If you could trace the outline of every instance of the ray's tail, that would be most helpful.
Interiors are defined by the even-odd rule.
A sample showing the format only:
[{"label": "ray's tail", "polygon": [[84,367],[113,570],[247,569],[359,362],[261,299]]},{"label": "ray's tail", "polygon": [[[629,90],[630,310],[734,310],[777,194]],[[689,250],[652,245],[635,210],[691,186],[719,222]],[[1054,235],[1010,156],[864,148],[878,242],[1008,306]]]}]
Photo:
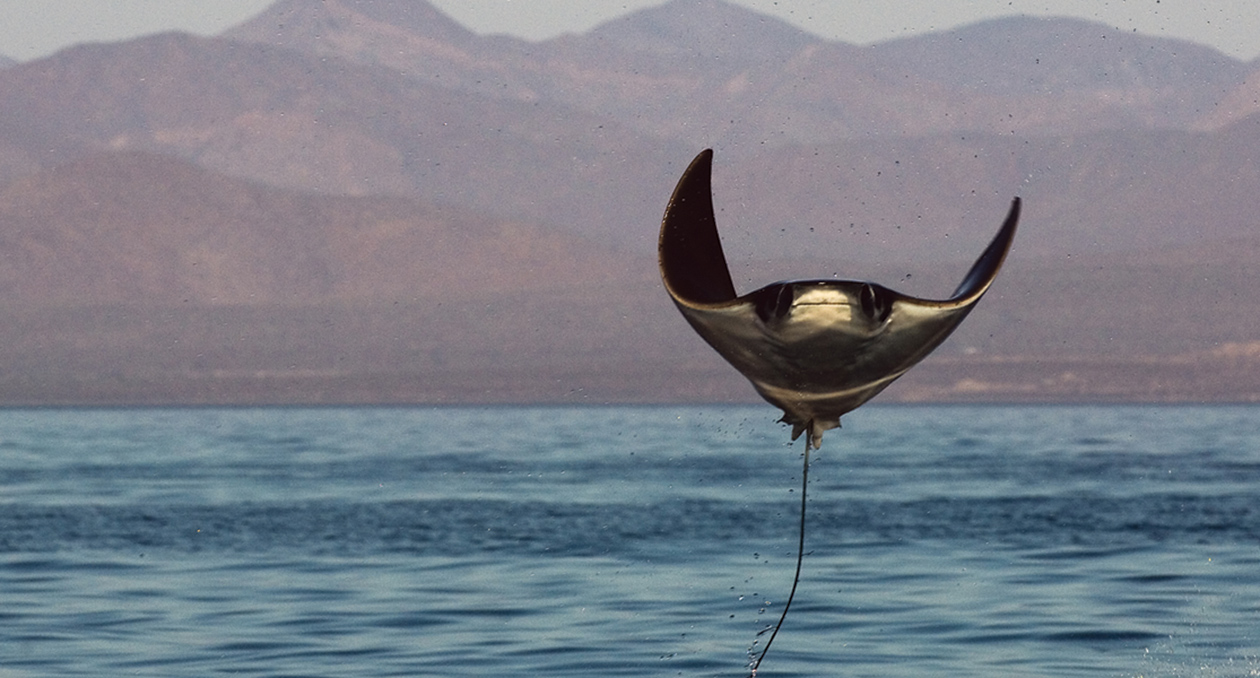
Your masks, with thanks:
[{"label": "ray's tail", "polygon": [[750,665],[750,678],[755,678],[759,667],[764,659],[783,623],[793,600],[799,582],[803,559],[805,537],[806,497],[811,445],[811,441],[806,441],[802,477],[798,553],[794,578],[791,590],[779,619],[760,654]]}]

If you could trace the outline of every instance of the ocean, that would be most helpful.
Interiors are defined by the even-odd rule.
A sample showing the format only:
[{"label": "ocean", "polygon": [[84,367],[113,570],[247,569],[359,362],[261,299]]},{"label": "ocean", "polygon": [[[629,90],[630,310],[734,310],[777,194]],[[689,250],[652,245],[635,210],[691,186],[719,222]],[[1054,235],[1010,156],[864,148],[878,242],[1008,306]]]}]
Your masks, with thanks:
[{"label": "ocean", "polygon": [[[142,409],[0,409],[0,678],[66,676],[549,676],[743,676],[789,593],[795,561],[802,453],[769,406]],[[826,436],[809,472],[807,555],[793,608],[757,676],[1105,677],[1260,676],[1260,406],[867,406]]]}]

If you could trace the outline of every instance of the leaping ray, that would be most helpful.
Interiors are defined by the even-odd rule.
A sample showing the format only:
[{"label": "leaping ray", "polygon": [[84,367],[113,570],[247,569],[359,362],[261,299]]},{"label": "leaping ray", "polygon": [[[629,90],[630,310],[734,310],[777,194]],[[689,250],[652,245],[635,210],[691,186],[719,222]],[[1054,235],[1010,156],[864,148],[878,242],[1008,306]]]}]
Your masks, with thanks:
[{"label": "leaping ray", "polygon": [[910,297],[873,283],[844,280],[780,281],[739,297],[735,291],[718,236],[711,193],[712,150],[704,150],[694,160],[679,181],[665,212],[659,239],[659,263],[664,286],[683,315],[701,337],[742,374],[768,402],[784,410],[782,421],[792,426],[792,440],[806,433],[807,448],[818,448],[824,431],[840,426],[839,418],[875,396],[941,344],[972,310],[994,280],[1014,238],[1021,202],[1015,197],[1004,224],[952,295],[943,301]]},{"label": "leaping ray", "polygon": [[748,379],[761,396],[784,411],[781,421],[792,425],[792,441],[806,434],[802,482],[800,526],[796,576],[779,620],[757,659],[749,664],[754,676],[783,623],[799,582],[805,542],[805,514],[810,450],[818,448],[824,431],[840,426],[840,417],[873,397],[939,346],[970,312],[992,284],[1012,243],[1022,203],[1016,196],[1001,228],[948,300],[928,300],[907,296],[873,283],[844,280],[780,281],[739,297],[735,291],[718,235],[711,194],[712,150],[702,151],[684,172],[665,211],[659,239],[659,264],[665,288],[687,321],[724,358]]}]

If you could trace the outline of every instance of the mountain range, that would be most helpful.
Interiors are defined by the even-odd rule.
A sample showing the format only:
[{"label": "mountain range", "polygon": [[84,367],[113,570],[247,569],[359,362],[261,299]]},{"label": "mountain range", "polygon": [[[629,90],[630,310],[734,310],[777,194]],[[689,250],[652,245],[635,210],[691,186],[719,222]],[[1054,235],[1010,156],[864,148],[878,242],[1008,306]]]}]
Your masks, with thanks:
[{"label": "mountain range", "polygon": [[252,20],[212,39],[174,33],[78,47],[0,71],[0,279],[8,322],[0,327],[0,403],[391,402],[741,400],[756,396],[677,317],[655,278],[654,242],[661,212],[680,171],[701,148],[716,148],[715,200],[736,286],[744,291],[781,277],[872,278],[909,294],[945,296],[992,234],[1013,194],[1025,199],[1025,218],[1006,272],[956,337],[887,395],[902,400],[1252,400],[1260,397],[1260,292],[1252,282],[1260,241],[1260,62],[1240,62],[1210,48],[1071,19],[1015,17],[863,47],[825,40],[723,0],[676,0],[540,44],[470,32],[422,0],[281,0]]}]

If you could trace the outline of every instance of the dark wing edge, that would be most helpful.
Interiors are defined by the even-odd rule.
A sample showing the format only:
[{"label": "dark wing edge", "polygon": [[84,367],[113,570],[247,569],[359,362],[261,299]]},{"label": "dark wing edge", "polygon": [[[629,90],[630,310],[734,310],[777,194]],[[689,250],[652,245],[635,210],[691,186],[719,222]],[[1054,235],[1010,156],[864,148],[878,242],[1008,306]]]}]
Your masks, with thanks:
[{"label": "dark wing edge", "polygon": [[727,303],[737,298],[716,226],[711,188],[712,149],[706,149],[696,157],[682,175],[668,204],[662,222],[658,246],[659,266],[666,289],[677,302],[698,305],[714,305]]},{"label": "dark wing edge", "polygon": [[967,303],[974,302],[985,292],[995,279],[1003,263],[1013,241],[1021,210],[1021,198],[1015,197],[1012,201],[1008,215],[999,231],[975,263],[951,296],[948,301],[954,303]]}]

